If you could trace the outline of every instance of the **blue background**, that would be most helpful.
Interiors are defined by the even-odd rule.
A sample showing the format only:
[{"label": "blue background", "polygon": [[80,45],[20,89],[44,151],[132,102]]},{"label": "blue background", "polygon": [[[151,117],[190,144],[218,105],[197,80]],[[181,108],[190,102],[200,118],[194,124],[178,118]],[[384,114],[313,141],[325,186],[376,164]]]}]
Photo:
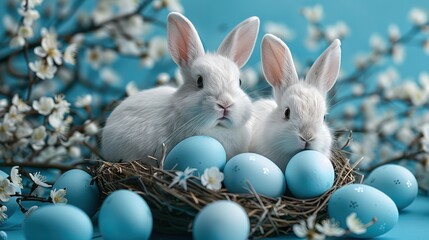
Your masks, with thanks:
[{"label": "blue background", "polygon": [[[260,62],[260,41],[264,33],[264,24],[269,21],[282,22],[294,31],[295,38],[287,42],[294,57],[303,63],[314,60],[327,45],[321,45],[317,51],[307,50],[304,43],[307,33],[307,22],[299,12],[302,7],[322,4],[324,11],[324,18],[321,23],[327,26],[342,20],[349,26],[350,33],[342,42],[342,69],[346,74],[354,70],[354,61],[356,54],[370,52],[369,37],[374,33],[378,33],[383,36],[387,36],[387,27],[393,23],[398,25],[402,33],[411,28],[408,13],[414,7],[419,7],[429,12],[429,1],[425,0],[403,1],[381,0],[374,1],[366,0],[334,0],[318,1],[302,0],[298,1],[284,0],[248,0],[244,1],[226,0],[185,0],[181,2],[185,10],[184,14],[193,22],[207,50],[215,51],[222,40],[235,25],[250,16],[258,16],[261,20],[261,28],[254,52],[247,66],[257,67]],[[398,225],[391,232],[378,239],[426,239],[429,226],[429,197],[421,196],[412,205],[401,213]],[[153,69],[149,71],[141,68],[138,61],[126,59],[117,62],[112,66],[123,75],[123,84],[133,79],[142,88],[147,88],[153,85],[155,77],[160,70],[174,67],[172,61],[167,57]],[[429,71],[429,56],[423,52],[418,41],[425,38],[421,37],[406,47],[406,55],[403,64],[395,66],[403,78],[410,77],[416,79],[420,71]],[[8,230],[9,239],[22,239],[22,233],[19,227]],[[85,11],[90,11],[94,1],[86,1]],[[165,35],[165,29],[157,28],[153,34]],[[3,6],[7,1],[2,1],[0,9],[0,17],[4,14]],[[390,60],[382,62],[382,66],[394,65]],[[165,11],[158,15],[160,19],[164,20],[167,13]]]}]

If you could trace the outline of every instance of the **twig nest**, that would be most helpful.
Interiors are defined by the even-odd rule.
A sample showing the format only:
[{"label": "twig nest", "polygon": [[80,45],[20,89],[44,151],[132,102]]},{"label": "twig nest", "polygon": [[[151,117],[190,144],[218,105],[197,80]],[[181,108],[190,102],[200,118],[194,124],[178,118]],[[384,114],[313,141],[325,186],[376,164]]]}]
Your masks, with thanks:
[{"label": "twig nest", "polygon": [[251,193],[246,194],[230,193],[224,188],[219,191],[213,191],[206,188],[199,181],[191,180],[196,177],[188,178],[186,191],[180,184],[169,187],[176,175],[175,171],[165,170],[137,161],[118,163],[103,162],[99,167],[94,170],[95,179],[104,197],[111,192],[121,189],[129,189],[143,197],[150,207],[154,218],[154,230],[163,233],[190,233],[195,216],[208,204],[221,200],[228,200],[238,203],[246,212],[250,221],[250,237],[265,237],[283,234],[287,234],[291,230],[293,225],[313,214],[317,213],[322,218],[326,213],[327,202],[334,191],[343,186],[354,182],[353,170],[347,158],[339,151],[333,151],[331,158],[336,177],[333,186],[320,196],[309,199],[299,199],[287,196],[273,198],[260,195],[253,189]]}]

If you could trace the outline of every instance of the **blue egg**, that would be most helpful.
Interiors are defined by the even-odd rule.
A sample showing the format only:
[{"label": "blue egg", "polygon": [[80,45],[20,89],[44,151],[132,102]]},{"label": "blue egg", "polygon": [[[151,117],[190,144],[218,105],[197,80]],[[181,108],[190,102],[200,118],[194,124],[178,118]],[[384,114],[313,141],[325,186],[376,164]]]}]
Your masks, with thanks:
[{"label": "blue egg", "polygon": [[202,175],[205,169],[212,167],[217,167],[222,171],[224,167],[226,162],[226,153],[224,148],[220,142],[215,139],[211,137],[205,136],[194,136],[186,139],[177,144],[168,154],[165,160],[164,165],[164,169],[173,169],[183,171],[188,167],[192,168],[196,168],[199,174]]},{"label": "blue egg", "polygon": [[365,180],[365,184],[369,185],[378,189],[383,192],[391,198],[395,203],[398,209],[402,209],[408,206],[416,199],[418,192],[418,185],[417,181],[415,177],[409,170],[404,167],[398,165],[392,164],[388,164],[379,167],[373,170]]},{"label": "blue egg", "polygon": [[73,169],[66,172],[60,176],[51,189],[59,189],[66,188],[66,197],[68,201],[67,203],[75,206],[81,209],[88,214],[90,218],[97,210],[100,204],[100,193],[98,188],[95,182],[91,183],[92,181],[92,176],[86,172],[82,170],[77,169]]},{"label": "blue egg", "polygon": [[250,230],[250,222],[246,211],[238,204],[234,202],[225,200],[220,200],[207,205],[199,212],[194,220],[192,232],[194,240],[227,240],[225,239],[243,240],[248,239],[248,235]]},{"label": "blue egg", "polygon": [[[0,203],[5,206],[7,207],[7,211],[5,212],[9,218],[15,213],[18,208],[18,205],[16,201],[17,197],[10,197],[10,199],[6,202],[2,202],[0,199]],[[0,177],[4,179],[10,176],[6,173],[0,170]],[[15,186],[15,191],[19,194],[21,194],[21,189],[17,186]],[[2,223],[3,222],[0,222],[0,226]]]},{"label": "blue egg", "polygon": [[122,239],[126,236],[127,239],[149,239],[152,231],[153,224],[153,220],[151,211],[145,200],[137,194],[128,190],[119,190],[110,194],[104,201],[100,209],[99,216],[99,227],[102,237],[107,240]]},{"label": "blue egg", "polygon": [[224,170],[224,184],[228,191],[234,193],[250,193],[246,181],[250,183],[256,191],[259,194],[274,198],[282,196],[286,189],[286,182],[283,174],[279,167],[267,158],[261,155],[253,153],[242,153],[231,158],[227,163]]},{"label": "blue egg", "polygon": [[87,240],[92,239],[93,233],[93,226],[87,214],[75,206],[69,205],[50,205],[41,207],[34,212],[24,221],[23,230],[26,240]]},{"label": "blue egg", "polygon": [[328,216],[338,222],[340,227],[347,228],[346,219],[351,213],[356,213],[359,220],[364,224],[370,223],[374,217],[378,220],[373,225],[369,227],[365,233],[358,235],[352,234],[353,237],[362,238],[371,238],[379,236],[387,232],[393,228],[397,222],[399,215],[398,210],[394,202],[385,194],[379,190],[370,186],[362,184],[352,184],[342,187],[333,193],[328,203]]},{"label": "blue egg", "polygon": [[312,150],[306,150],[299,153],[292,157],[288,163],[285,170],[285,177],[290,191],[296,198],[306,199],[316,197],[321,195],[331,188],[333,185],[335,176],[335,172],[331,162],[326,156],[319,152]]}]

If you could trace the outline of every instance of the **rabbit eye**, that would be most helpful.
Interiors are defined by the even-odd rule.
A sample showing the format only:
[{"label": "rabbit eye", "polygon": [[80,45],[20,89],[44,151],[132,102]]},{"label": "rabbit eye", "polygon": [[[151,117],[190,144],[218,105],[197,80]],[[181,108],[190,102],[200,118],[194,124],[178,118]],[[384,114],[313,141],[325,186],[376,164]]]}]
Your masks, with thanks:
[{"label": "rabbit eye", "polygon": [[323,116],[323,121],[326,121],[326,115]]},{"label": "rabbit eye", "polygon": [[288,120],[290,119],[290,109],[288,108],[286,108],[285,113],[285,119]]},{"label": "rabbit eye", "polygon": [[198,76],[197,84],[198,88],[202,89],[203,87],[203,80],[202,76]]},{"label": "rabbit eye", "polygon": [[242,83],[242,80],[240,78],[239,80],[239,84],[241,87]]}]

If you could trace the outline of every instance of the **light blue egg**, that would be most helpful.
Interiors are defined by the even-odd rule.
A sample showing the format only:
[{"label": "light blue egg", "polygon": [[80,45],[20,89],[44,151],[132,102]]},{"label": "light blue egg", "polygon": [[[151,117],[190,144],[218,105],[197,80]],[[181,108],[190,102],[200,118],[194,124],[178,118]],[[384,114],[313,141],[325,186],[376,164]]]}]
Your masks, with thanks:
[{"label": "light blue egg", "polygon": [[92,184],[92,176],[86,172],[82,170],[77,169],[73,169],[68,171],[61,175],[55,183],[52,188],[57,190],[59,189],[66,188],[66,196],[68,203],[77,207],[81,209],[88,214],[90,218],[97,210],[100,204],[100,193],[98,188],[94,181]]},{"label": "light blue egg", "polygon": [[[16,201],[17,197],[10,197],[10,199],[6,202],[2,202],[0,199],[0,203],[5,206],[7,207],[7,211],[5,212],[9,218],[15,213],[18,208],[18,205]],[[6,173],[0,170],[0,177],[2,177],[4,179],[10,176]],[[21,194],[21,189],[17,186],[15,186],[15,191],[19,194]],[[0,226],[2,223],[4,222],[0,222]]]},{"label": "light blue egg", "polygon": [[192,232],[194,240],[227,240],[225,239],[243,240],[248,239],[248,235],[250,230],[250,222],[246,211],[238,204],[234,202],[225,200],[220,200],[206,205],[198,214],[194,220]]},{"label": "light blue egg", "polygon": [[224,148],[220,142],[215,139],[211,137],[205,136],[194,136],[185,139],[176,145],[168,154],[165,160],[164,165],[164,169],[173,169],[183,171],[188,167],[192,168],[196,168],[201,176],[206,168],[214,167],[218,167],[222,171],[225,165],[226,161],[226,153]]},{"label": "light blue egg", "polygon": [[335,172],[331,162],[326,156],[319,152],[312,150],[306,150],[299,153],[292,157],[286,167],[285,172],[285,177],[290,191],[296,198],[306,199],[316,197],[321,195],[331,188],[333,185],[335,176]]},{"label": "light blue egg", "polygon": [[402,209],[408,206],[416,199],[418,192],[418,185],[417,181],[415,177],[409,170],[404,167],[398,165],[392,164],[388,164],[379,167],[373,170],[368,176],[365,181],[365,184],[369,185],[378,189],[388,195],[395,203],[398,209]]},{"label": "light blue egg", "polygon": [[145,200],[137,194],[128,190],[119,190],[112,193],[104,200],[99,213],[99,230],[104,240],[127,239],[149,239],[152,231],[153,224],[153,220],[151,211]]},{"label": "light blue egg", "polygon": [[87,240],[92,239],[93,233],[93,226],[87,214],[75,206],[69,205],[50,205],[41,207],[34,212],[24,221],[23,228],[24,235],[27,240]]},{"label": "light blue egg", "polygon": [[282,196],[286,189],[286,182],[283,174],[279,167],[267,158],[261,155],[253,153],[242,153],[231,158],[227,163],[224,170],[224,183],[229,192],[236,193],[250,193],[246,181],[250,183],[256,191],[259,194],[274,198]]},{"label": "light blue egg", "polygon": [[354,212],[357,214],[357,218],[364,224],[371,222],[373,218],[377,219],[374,225],[370,226],[364,234],[357,235],[352,234],[353,237],[362,238],[370,238],[379,236],[391,230],[398,221],[399,213],[398,215],[398,210],[394,202],[385,194],[379,190],[370,186],[362,184],[350,184],[339,189],[333,193],[328,203],[328,215],[336,221],[338,222],[340,227],[347,228],[346,221],[347,216]]}]

